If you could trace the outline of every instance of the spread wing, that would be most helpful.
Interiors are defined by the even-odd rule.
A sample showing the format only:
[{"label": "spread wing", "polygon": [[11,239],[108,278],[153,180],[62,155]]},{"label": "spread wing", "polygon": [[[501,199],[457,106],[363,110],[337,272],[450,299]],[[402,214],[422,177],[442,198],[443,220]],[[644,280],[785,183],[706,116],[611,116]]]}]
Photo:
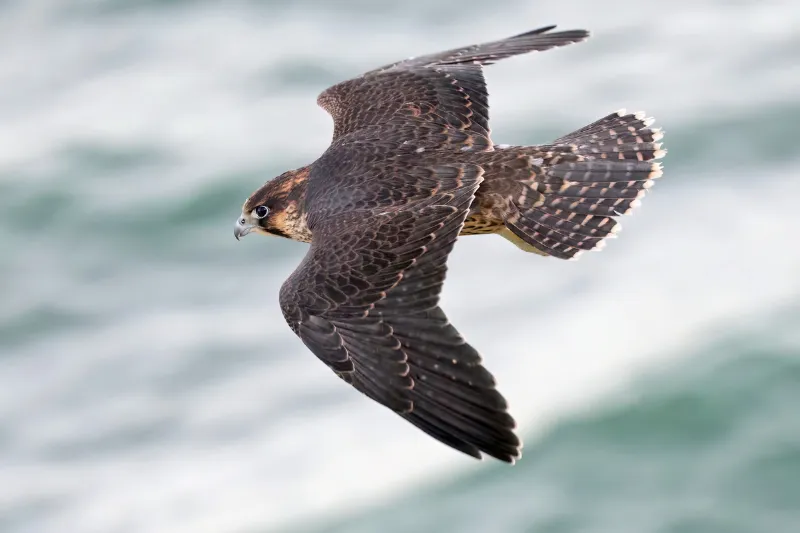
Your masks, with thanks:
[{"label": "spread wing", "polygon": [[339,376],[362,393],[394,411],[425,432],[449,446],[478,458],[482,452],[511,463],[520,455],[520,442],[513,431],[515,425],[490,373],[482,366],[479,354],[460,335],[437,305],[446,270],[446,263],[481,180],[481,167],[462,165],[455,174],[440,168],[439,189],[432,193],[431,188],[421,189],[402,205],[370,210],[349,210],[332,213],[315,222],[313,240],[305,259],[280,289],[280,304],[287,322],[307,347]]},{"label": "spread wing", "polygon": [[318,98],[319,105],[329,112],[334,120],[334,139],[362,129],[383,124],[402,113],[407,116],[410,109],[416,122],[435,121],[448,127],[474,134],[473,144],[491,146],[488,97],[482,67],[504,58],[533,51],[542,51],[585,40],[589,32],[578,30],[549,33],[556,26],[548,26],[501,40],[459,48],[435,54],[400,61],[369,72],[359,77],[335,85],[322,92]]}]

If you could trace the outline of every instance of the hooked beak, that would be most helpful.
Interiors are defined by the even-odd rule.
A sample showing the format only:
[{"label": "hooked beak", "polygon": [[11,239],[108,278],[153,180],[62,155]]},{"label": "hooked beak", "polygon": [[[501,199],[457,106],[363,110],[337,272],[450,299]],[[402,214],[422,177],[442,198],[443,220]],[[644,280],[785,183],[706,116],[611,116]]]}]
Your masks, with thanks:
[{"label": "hooked beak", "polygon": [[238,217],[234,227],[234,235],[237,240],[251,232],[254,226],[252,224],[248,224],[246,218],[243,214]]}]

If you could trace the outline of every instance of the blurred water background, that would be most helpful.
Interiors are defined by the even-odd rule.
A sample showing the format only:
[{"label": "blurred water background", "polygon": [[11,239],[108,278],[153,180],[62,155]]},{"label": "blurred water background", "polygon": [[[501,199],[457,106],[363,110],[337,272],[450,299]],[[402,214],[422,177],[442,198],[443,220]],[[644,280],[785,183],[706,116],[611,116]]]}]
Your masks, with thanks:
[{"label": "blurred water background", "polygon": [[[792,533],[800,530],[800,156],[800,5],[796,0],[656,2],[418,0],[392,1],[7,0],[0,2],[0,530],[4,533],[418,532],[513,533]],[[314,100],[330,84],[399,58],[511,35],[550,23],[593,30],[589,42],[505,61],[487,69],[495,142],[521,144],[544,143],[621,107],[649,112],[666,131],[665,175],[605,251],[569,263],[522,253],[499,237],[465,237],[452,255],[442,307],[483,356],[509,401],[527,446],[517,466],[478,462],[447,449],[337,380],[287,329],[277,305],[277,289],[304,254],[306,245],[255,236],[236,243],[231,227],[245,197],[272,176],[313,160],[329,143],[332,123]]]}]

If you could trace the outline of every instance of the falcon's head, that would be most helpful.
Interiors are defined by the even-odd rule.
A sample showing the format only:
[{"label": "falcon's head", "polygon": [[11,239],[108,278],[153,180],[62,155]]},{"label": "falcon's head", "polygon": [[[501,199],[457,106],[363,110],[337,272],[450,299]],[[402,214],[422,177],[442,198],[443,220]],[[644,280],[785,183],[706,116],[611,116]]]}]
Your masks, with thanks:
[{"label": "falcon's head", "polygon": [[237,240],[249,233],[254,232],[283,237],[304,242],[310,242],[311,235],[306,224],[306,218],[303,207],[303,200],[309,167],[304,167],[299,169],[288,171],[268,182],[249,197],[243,205],[242,212],[237,219],[234,228],[234,235]]}]

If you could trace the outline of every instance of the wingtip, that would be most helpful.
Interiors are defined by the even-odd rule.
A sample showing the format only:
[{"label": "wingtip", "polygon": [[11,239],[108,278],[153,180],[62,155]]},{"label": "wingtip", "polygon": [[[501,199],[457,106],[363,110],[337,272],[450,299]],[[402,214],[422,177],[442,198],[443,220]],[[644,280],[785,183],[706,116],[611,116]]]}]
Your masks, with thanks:
[{"label": "wingtip", "polygon": [[494,454],[484,451],[481,453],[481,457],[477,460],[484,461],[488,458],[492,458],[507,464],[510,466],[514,466],[522,457],[521,446],[514,455],[506,453],[498,454]]},{"label": "wingtip", "polygon": [[[525,37],[547,33],[558,28],[558,24],[552,24],[544,26],[515,35],[514,38],[521,37]],[[571,30],[562,30],[557,33],[565,35],[572,34],[575,39],[584,40],[591,36],[591,31],[584,29],[575,29]]]}]

